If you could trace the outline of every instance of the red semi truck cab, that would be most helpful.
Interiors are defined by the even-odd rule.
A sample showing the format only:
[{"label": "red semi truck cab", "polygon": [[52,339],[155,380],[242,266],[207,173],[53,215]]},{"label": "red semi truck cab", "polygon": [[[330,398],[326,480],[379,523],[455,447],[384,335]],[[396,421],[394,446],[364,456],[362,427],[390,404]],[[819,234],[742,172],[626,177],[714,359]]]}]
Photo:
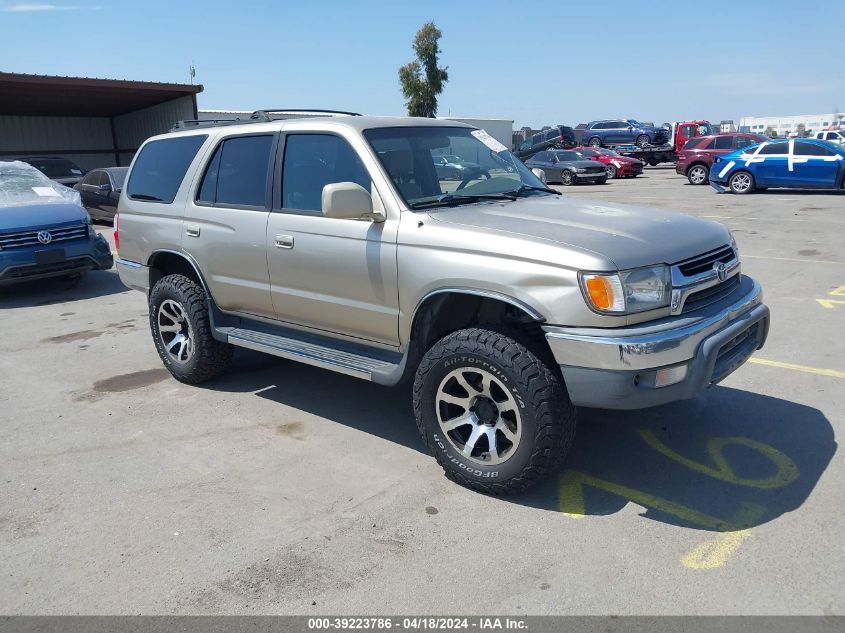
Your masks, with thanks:
[{"label": "red semi truck cab", "polygon": [[687,141],[693,138],[704,136],[708,136],[716,133],[709,121],[703,120],[696,120],[692,121],[677,122],[672,124],[672,142],[674,149],[676,155],[680,153]]}]

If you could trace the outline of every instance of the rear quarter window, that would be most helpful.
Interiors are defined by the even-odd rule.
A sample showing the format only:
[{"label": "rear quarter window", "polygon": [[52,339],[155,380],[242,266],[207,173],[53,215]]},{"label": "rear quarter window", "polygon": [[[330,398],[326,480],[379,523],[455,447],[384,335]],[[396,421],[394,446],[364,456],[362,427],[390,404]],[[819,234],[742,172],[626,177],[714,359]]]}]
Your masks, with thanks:
[{"label": "rear quarter window", "polygon": [[189,166],[203,143],[207,140],[207,135],[195,135],[169,138],[149,142],[142,149],[134,163],[127,187],[127,196],[134,200],[172,203]]}]

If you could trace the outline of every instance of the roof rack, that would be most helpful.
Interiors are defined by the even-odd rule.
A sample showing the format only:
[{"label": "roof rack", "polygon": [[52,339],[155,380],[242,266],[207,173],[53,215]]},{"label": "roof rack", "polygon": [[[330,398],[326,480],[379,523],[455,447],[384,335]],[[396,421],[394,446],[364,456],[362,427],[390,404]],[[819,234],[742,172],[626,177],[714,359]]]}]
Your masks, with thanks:
[{"label": "roof rack", "polygon": [[180,120],[175,123],[170,131],[176,131],[191,128],[201,128],[267,122],[286,118],[282,116],[274,117],[270,115],[281,115],[290,114],[294,115],[335,116],[363,116],[359,113],[336,110],[316,109],[261,109],[255,111],[246,119],[209,119],[205,120],[193,119]]},{"label": "roof rack", "polygon": [[302,114],[306,115],[311,114],[319,116],[323,115],[344,116],[363,116],[359,113],[346,111],[322,109],[269,109],[265,108],[254,111],[250,118],[254,120],[257,119],[267,121],[272,120],[270,115],[275,114],[294,114],[298,115]]},{"label": "roof rack", "polygon": [[177,121],[172,127],[170,131],[176,131],[191,128],[197,128],[214,127],[230,125],[236,125],[263,122],[259,120],[249,119],[211,119],[207,120],[191,119]]}]

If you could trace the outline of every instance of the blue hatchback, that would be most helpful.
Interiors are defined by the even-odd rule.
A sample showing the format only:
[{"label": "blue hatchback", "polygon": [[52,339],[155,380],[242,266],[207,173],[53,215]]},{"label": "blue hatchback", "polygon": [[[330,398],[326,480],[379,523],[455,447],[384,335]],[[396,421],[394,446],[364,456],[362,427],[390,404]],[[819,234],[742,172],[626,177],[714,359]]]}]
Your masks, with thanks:
[{"label": "blue hatchback", "polygon": [[768,188],[824,189],[845,189],[845,147],[818,139],[790,139],[763,142],[716,158],[710,170],[709,180],[712,187],[721,193],[730,188],[733,193],[744,194]]},{"label": "blue hatchback", "polygon": [[18,282],[61,276],[78,277],[91,270],[112,268],[113,259],[108,242],[102,235],[95,232],[89,215],[81,205],[78,192],[52,181],[34,168],[22,162],[0,162],[0,286]]}]

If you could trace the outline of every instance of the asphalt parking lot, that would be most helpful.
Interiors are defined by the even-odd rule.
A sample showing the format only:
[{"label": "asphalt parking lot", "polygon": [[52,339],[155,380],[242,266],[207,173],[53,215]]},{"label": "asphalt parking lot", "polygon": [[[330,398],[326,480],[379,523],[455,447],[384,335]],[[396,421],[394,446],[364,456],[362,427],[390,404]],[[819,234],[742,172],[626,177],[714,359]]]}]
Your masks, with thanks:
[{"label": "asphalt parking lot", "polygon": [[581,411],[578,437],[564,472],[525,495],[497,500],[451,484],[424,450],[414,426],[408,388],[389,389],[332,373],[242,350],[228,375],[198,388],[179,384],[163,369],[150,339],[145,297],[122,287],[114,270],[91,274],[77,286],[55,281],[0,289],[0,562],[0,612],[7,614],[156,614],[160,613],[373,614],[845,614],[845,519],[845,462],[836,442],[845,430],[845,194],[773,190],[748,196],[717,194],[709,187],[695,187],[666,167],[646,169],[641,178],[565,188],[565,194],[593,203],[616,202],[667,207],[725,223],[736,234],[745,272],[761,280],[773,319],[768,344],[743,368],[696,400],[639,412]]}]

